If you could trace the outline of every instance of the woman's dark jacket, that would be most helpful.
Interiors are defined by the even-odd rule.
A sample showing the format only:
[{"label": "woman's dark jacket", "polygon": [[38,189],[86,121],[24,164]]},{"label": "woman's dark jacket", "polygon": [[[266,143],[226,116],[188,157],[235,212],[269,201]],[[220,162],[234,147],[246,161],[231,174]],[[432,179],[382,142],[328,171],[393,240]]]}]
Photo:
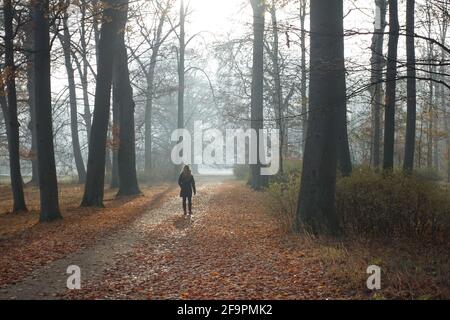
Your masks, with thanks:
[{"label": "woman's dark jacket", "polygon": [[179,185],[181,189],[180,193],[180,197],[192,197],[192,192],[196,193],[195,181],[193,176],[191,175],[187,176],[182,173],[179,177],[178,182]]}]

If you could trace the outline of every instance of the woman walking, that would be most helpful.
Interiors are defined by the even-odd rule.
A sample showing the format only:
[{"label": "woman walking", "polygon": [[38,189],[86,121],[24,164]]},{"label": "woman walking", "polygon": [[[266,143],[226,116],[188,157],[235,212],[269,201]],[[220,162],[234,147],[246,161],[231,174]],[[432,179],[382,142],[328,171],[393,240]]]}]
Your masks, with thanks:
[{"label": "woman walking", "polygon": [[179,185],[181,189],[180,192],[180,196],[183,200],[183,205],[184,215],[187,216],[186,199],[188,202],[189,215],[192,215],[192,192],[195,196],[196,194],[196,190],[195,181],[190,169],[187,165],[183,168],[183,170],[179,177],[178,182]]}]

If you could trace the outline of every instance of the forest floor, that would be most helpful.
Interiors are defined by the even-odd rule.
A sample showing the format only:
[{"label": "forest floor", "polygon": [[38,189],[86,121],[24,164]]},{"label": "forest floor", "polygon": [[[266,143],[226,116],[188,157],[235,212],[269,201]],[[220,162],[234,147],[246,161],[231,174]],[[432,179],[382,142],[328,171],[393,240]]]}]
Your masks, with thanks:
[{"label": "forest floor", "polygon": [[[191,219],[183,216],[177,189],[166,185],[145,189],[145,196],[120,203],[111,199],[109,208],[83,215],[65,213],[65,221],[42,226],[34,225],[30,231],[18,231],[6,237],[0,235],[0,247],[3,255],[0,259],[0,299],[359,299],[384,298],[380,293],[375,295],[366,288],[366,269],[370,262],[385,265],[382,255],[356,253],[368,247],[356,247],[351,251],[341,244],[329,244],[325,241],[303,238],[287,233],[274,216],[269,213],[265,204],[265,194],[252,191],[240,181],[199,180],[198,194],[194,199],[194,213]],[[67,290],[67,267],[75,264],[81,268],[81,290]],[[391,250],[391,257],[397,255],[399,251]],[[410,297],[401,293],[393,297]],[[14,218],[1,216],[0,220]]]},{"label": "forest floor", "polygon": [[[299,250],[283,236],[272,217],[266,213],[262,204],[263,194],[253,192],[239,182],[207,182],[199,183],[198,194],[194,200],[194,215],[190,218],[185,218],[180,207],[180,201],[176,189],[165,193],[164,188],[159,187],[164,194],[164,201],[149,207],[131,221],[123,222],[124,226],[97,236],[94,242],[69,250],[60,249],[62,257],[41,261],[42,267],[33,263],[29,266],[21,256],[8,253],[15,250],[2,249],[7,254],[0,259],[1,274],[5,272],[10,276],[2,275],[1,282],[0,299],[215,299],[320,299],[345,297],[333,279],[327,277],[317,257],[307,249]],[[72,264],[81,268],[82,289],[71,291],[66,288],[67,269]],[[24,256],[30,255],[31,245],[35,254],[45,256],[56,247],[47,243],[50,249],[43,252],[32,244],[26,244],[24,250],[17,249]],[[17,277],[16,270],[26,267],[21,277]],[[8,248],[3,238],[0,245]],[[44,227],[58,227],[58,223]],[[75,238],[83,242],[81,234]],[[106,213],[97,213],[92,215],[106,215]],[[60,233],[58,229],[51,234]]]}]

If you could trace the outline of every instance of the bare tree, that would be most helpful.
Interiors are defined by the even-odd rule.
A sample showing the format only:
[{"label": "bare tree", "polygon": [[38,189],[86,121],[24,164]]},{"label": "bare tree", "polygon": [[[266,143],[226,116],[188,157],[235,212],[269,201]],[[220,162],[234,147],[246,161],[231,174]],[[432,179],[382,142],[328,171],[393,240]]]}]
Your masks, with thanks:
[{"label": "bare tree", "polygon": [[371,65],[371,79],[372,121],[372,138],[371,159],[373,167],[377,170],[380,166],[381,139],[382,135],[381,122],[381,112],[383,105],[383,86],[382,82],[383,78],[383,68],[385,63],[383,53],[384,37],[384,33],[386,25],[386,15],[387,5],[386,0],[375,0],[377,13],[376,14],[375,29],[372,39],[371,52],[372,50]]},{"label": "bare tree", "polygon": [[301,32],[300,36],[301,58],[301,81],[300,85],[301,97],[301,118],[302,128],[301,153],[303,154],[304,151],[307,133],[308,115],[308,109],[307,86],[307,77],[306,56],[307,52],[306,41],[306,34],[305,23],[307,14],[306,11],[307,4],[307,0],[300,0],[300,24]]},{"label": "bare tree", "polygon": [[414,167],[415,144],[416,136],[416,107],[417,103],[416,92],[416,67],[415,40],[414,36],[415,32],[415,0],[409,0],[406,4],[406,36],[407,58],[407,118],[406,137],[405,146],[404,169],[407,172],[411,173]]},{"label": "bare tree", "polygon": [[146,93],[145,120],[145,156],[144,173],[147,179],[150,177],[152,168],[152,123],[153,105],[155,94],[155,72],[161,47],[166,40],[173,31],[172,27],[167,33],[163,34],[164,25],[167,21],[167,16],[170,9],[173,5],[173,0],[167,0],[164,4],[158,0],[154,2],[157,7],[159,20],[156,29],[153,33],[153,37],[151,37],[151,31],[148,30],[143,23],[138,22],[141,32],[151,49],[151,55],[149,65],[145,64],[139,56],[135,57],[145,75],[147,84]]},{"label": "bare tree", "polygon": [[267,185],[267,177],[261,176],[261,169],[260,146],[259,131],[263,129],[263,120],[264,116],[263,111],[264,95],[263,97],[264,77],[264,46],[265,4],[263,0],[251,0],[251,4],[253,9],[253,32],[254,36],[253,41],[253,57],[252,78],[251,101],[251,128],[257,132],[256,141],[250,142],[256,144],[257,156],[257,164],[251,164],[251,185],[254,190],[259,190]]},{"label": "bare tree", "polygon": [[73,153],[78,175],[78,179],[80,183],[85,183],[86,172],[81,152],[80,143],[78,133],[78,110],[76,90],[75,75],[74,69],[72,64],[71,47],[71,37],[68,24],[69,15],[67,11],[70,5],[70,1],[66,0],[65,4],[65,9],[63,13],[62,24],[63,22],[63,34],[58,34],[63,50],[64,57],[68,82],[70,113],[71,130]]},{"label": "bare tree", "polygon": [[6,122],[8,129],[8,142],[10,166],[10,173],[13,196],[13,212],[28,211],[25,202],[20,164],[19,128],[19,124],[17,112],[16,73],[16,67],[14,59],[14,29],[13,25],[14,17],[14,9],[11,0],[4,0],[4,7],[5,41],[5,67],[7,94],[7,117],[5,113]]},{"label": "bare tree", "polygon": [[110,54],[117,48],[117,44],[119,32],[124,29],[123,21],[127,19],[120,19],[121,12],[128,4],[128,0],[104,0],[105,9],[104,10],[98,50],[99,59],[98,63],[94,113],[91,134],[89,141],[89,151],[85,191],[81,205],[87,207],[102,207],[103,205],[106,153],[106,148],[108,125],[109,119],[114,55]]},{"label": "bare tree", "polygon": [[185,34],[185,24],[186,12],[184,4],[184,0],[181,0],[180,5],[180,24],[179,43],[178,66],[178,75],[179,79],[178,84],[178,128],[180,129],[184,128],[184,102],[185,80],[185,51],[186,47]]},{"label": "bare tree", "polygon": [[392,170],[394,166],[394,153],[395,131],[395,119],[396,97],[397,71],[397,55],[399,32],[398,9],[398,0],[389,0],[389,37],[388,50],[387,65],[385,107],[384,153],[383,170]]},{"label": "bare tree", "polygon": [[280,162],[280,172],[283,173],[283,156],[285,136],[285,123],[284,116],[285,116],[283,100],[283,88],[281,82],[281,76],[279,56],[280,56],[279,47],[279,28],[278,24],[277,15],[276,1],[272,0],[272,4],[271,4],[269,9],[271,17],[272,28],[273,36],[273,40],[272,49],[270,53],[269,51],[271,57],[273,68],[274,90],[273,95],[274,105],[276,117],[277,126],[280,131],[280,146],[279,150]]},{"label": "bare tree", "polygon": [[40,214],[40,222],[47,222],[61,218],[59,207],[57,178],[56,173],[53,136],[52,111],[51,98],[50,65],[51,64],[50,53],[49,16],[49,0],[35,0],[33,4],[34,38],[34,71],[35,79],[33,91],[35,95],[34,100],[36,104],[36,129],[39,181],[41,213]]}]

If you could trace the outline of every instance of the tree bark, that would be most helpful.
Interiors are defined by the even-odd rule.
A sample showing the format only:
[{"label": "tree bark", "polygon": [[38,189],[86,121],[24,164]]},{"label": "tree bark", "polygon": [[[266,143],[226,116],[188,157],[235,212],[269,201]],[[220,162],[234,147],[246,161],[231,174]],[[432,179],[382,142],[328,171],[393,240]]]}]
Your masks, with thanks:
[{"label": "tree bark", "polygon": [[[114,82],[113,85],[113,117],[112,138],[112,162],[111,185],[111,189],[119,188],[119,162],[118,158],[119,138],[120,123],[119,114],[118,90],[117,86]],[[115,75],[113,70],[113,80]]]},{"label": "tree bark", "polygon": [[181,0],[180,9],[180,27],[179,44],[180,48],[179,52],[178,71],[179,80],[178,89],[178,129],[183,129],[185,124],[184,123],[184,102],[185,80],[185,45],[186,47],[185,38],[185,16],[186,14],[183,0]]},{"label": "tree bark", "polygon": [[388,171],[393,170],[394,164],[394,153],[395,131],[395,119],[396,97],[397,60],[397,54],[399,34],[398,9],[398,0],[389,0],[389,24],[390,28],[389,33],[388,54],[386,84],[385,122],[384,143],[384,150],[383,169]]},{"label": "tree bark", "polygon": [[416,90],[416,75],[415,64],[416,60],[414,35],[415,31],[415,0],[409,0],[406,4],[406,34],[407,62],[407,116],[406,137],[405,146],[404,171],[408,173],[412,173],[414,166],[416,131],[416,109],[417,105]]},{"label": "tree bark", "polygon": [[16,69],[14,57],[14,32],[13,27],[14,11],[11,0],[4,0],[4,7],[5,41],[5,72],[6,76],[7,96],[8,107],[7,112],[8,116],[5,118],[9,132],[8,146],[9,150],[10,174],[11,184],[13,196],[13,212],[28,211],[25,202],[20,164],[20,152],[19,129],[19,124],[17,112],[17,98],[15,76],[16,78]]},{"label": "tree bark", "polygon": [[23,26],[25,36],[24,43],[26,63],[26,73],[27,81],[26,85],[27,89],[30,121],[28,123],[27,127],[30,132],[31,138],[31,146],[29,154],[29,159],[31,163],[32,172],[31,173],[31,179],[27,183],[27,185],[38,185],[37,155],[36,145],[35,120],[35,108],[33,88],[34,77],[33,72],[33,63],[34,59],[33,48],[33,24],[30,18],[30,21]]},{"label": "tree bark", "polygon": [[67,7],[62,20],[63,22],[63,35],[59,36],[63,51],[68,81],[70,108],[71,128],[72,144],[75,162],[77,170],[78,178],[79,183],[85,183],[86,173],[81,151],[78,133],[78,114],[76,90],[75,76],[71,56],[71,38],[68,26],[68,15],[67,11],[70,3],[66,2]]},{"label": "tree bark", "polygon": [[383,105],[383,87],[382,83],[383,77],[383,69],[385,61],[383,55],[384,35],[386,24],[386,13],[387,5],[386,0],[375,0],[376,6],[378,11],[376,19],[379,19],[375,23],[375,30],[373,35],[371,48],[372,52],[371,65],[371,81],[372,85],[371,89],[372,105],[372,139],[371,158],[372,166],[377,170],[379,169],[381,161],[381,144],[382,132],[381,119],[382,121],[381,112]]},{"label": "tree bark", "polygon": [[85,190],[81,206],[88,207],[103,207],[105,171],[106,146],[110,107],[113,67],[114,55],[112,54],[117,47],[118,33],[126,27],[119,23],[121,11],[127,4],[127,0],[104,0],[105,7],[99,43],[99,60],[97,72],[97,76],[94,112],[91,135],[89,141],[89,152]]},{"label": "tree bark", "polygon": [[306,32],[305,28],[306,14],[306,8],[307,0],[300,0],[300,10],[301,34],[300,38],[301,54],[301,81],[300,85],[301,97],[301,110],[302,118],[301,116],[302,126],[301,149],[301,154],[304,155],[305,144],[307,135],[308,115],[307,85],[307,80],[306,57],[307,52],[306,47]]},{"label": "tree bark", "polygon": [[40,213],[40,222],[49,222],[61,218],[59,207],[57,177],[54,150],[52,120],[51,81],[50,83],[51,70],[49,24],[48,18],[49,6],[49,0],[36,0],[33,7],[34,35],[34,51],[35,55],[34,64],[34,74],[35,76],[34,89],[36,108],[36,124],[37,148],[41,212]]},{"label": "tree bark", "polygon": [[281,76],[279,58],[279,47],[278,24],[277,17],[276,13],[275,0],[272,0],[272,3],[270,9],[271,18],[273,34],[272,59],[273,68],[274,88],[274,94],[273,94],[275,113],[277,118],[276,120],[277,126],[280,131],[280,144],[279,153],[280,163],[279,172],[282,174],[284,170],[283,166],[285,134],[284,108],[283,99],[283,90],[281,82]]},{"label": "tree bark", "polygon": [[259,190],[267,186],[268,182],[267,177],[261,175],[261,167],[262,167],[260,155],[260,143],[259,131],[263,129],[263,113],[264,99],[263,95],[264,77],[264,42],[265,6],[264,1],[260,0],[251,0],[253,11],[253,30],[254,34],[253,43],[253,58],[252,77],[251,100],[251,129],[255,130],[257,134],[256,141],[252,141],[251,143],[256,143],[257,157],[257,164],[250,164],[251,176],[251,187],[255,190]]},{"label": "tree bark", "polygon": [[[347,177],[351,176],[353,170],[348,135],[347,103],[346,92],[346,69],[344,57],[344,41],[341,41],[338,43],[340,47],[339,51],[342,58],[339,62],[340,62],[339,69],[339,83],[340,87],[339,91],[340,95],[340,100],[338,100],[339,106],[339,111],[337,119],[338,141],[338,150],[337,150],[339,170],[340,170],[342,176]],[[339,30],[343,30],[343,19],[341,19],[342,23],[339,26]]]},{"label": "tree bark", "polygon": [[88,72],[87,48],[86,35],[86,6],[87,8],[86,0],[82,0],[80,4],[81,18],[81,28],[80,41],[82,56],[82,64],[78,65],[78,69],[81,81],[82,87],[84,107],[84,117],[87,135],[89,141],[91,135],[92,121],[92,116],[90,108],[89,95]]},{"label": "tree bark", "polygon": [[[134,119],[135,111],[135,104],[133,100],[133,90],[131,86],[128,64],[127,50],[125,44],[124,35],[122,31],[117,45],[114,67],[114,85],[117,92],[116,96],[119,113],[119,138],[118,161],[119,189],[117,196],[131,196],[140,194],[137,178],[136,167],[135,144],[135,123]],[[121,18],[125,21],[121,21],[120,25],[126,25],[127,17],[127,12],[121,14]]]},{"label": "tree bark", "polygon": [[310,98],[308,128],[301,182],[295,227],[298,232],[327,233],[334,235],[340,234],[340,228],[335,206],[335,192],[337,161],[338,127],[336,119],[341,111],[341,105],[335,102],[345,100],[345,89],[342,85],[344,56],[343,51],[343,1],[313,0],[310,7],[311,31],[310,74]]},{"label": "tree bark", "polygon": [[[185,36],[185,21],[186,15],[184,3],[184,0],[181,0],[180,5],[180,25],[179,44],[178,69],[178,75],[179,79],[178,84],[178,97],[177,101],[178,105],[177,124],[177,129],[182,129],[185,127],[184,118],[184,103],[185,81],[185,51],[186,47]],[[176,174],[179,170],[177,166],[175,166],[175,172]],[[179,143],[183,142],[182,141],[182,137],[180,137]]]}]

